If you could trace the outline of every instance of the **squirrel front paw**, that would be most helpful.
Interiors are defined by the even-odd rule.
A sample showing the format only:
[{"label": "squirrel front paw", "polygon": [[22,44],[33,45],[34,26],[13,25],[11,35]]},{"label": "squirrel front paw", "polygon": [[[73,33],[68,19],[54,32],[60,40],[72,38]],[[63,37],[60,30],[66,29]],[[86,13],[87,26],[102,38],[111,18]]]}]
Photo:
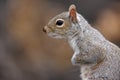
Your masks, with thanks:
[{"label": "squirrel front paw", "polygon": [[74,54],[71,59],[72,65],[76,65],[76,58]]},{"label": "squirrel front paw", "polygon": [[74,54],[71,59],[72,65],[80,65],[81,61],[80,57],[78,57],[78,56]]}]

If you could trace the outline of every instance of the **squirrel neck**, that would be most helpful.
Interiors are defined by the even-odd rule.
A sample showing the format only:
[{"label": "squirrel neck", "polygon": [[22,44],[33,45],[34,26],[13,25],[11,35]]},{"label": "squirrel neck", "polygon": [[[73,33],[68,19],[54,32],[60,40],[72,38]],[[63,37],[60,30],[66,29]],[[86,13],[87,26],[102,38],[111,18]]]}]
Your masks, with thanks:
[{"label": "squirrel neck", "polygon": [[91,26],[81,15],[77,13],[77,17],[78,23],[74,24],[71,25],[74,27],[76,27],[76,31],[71,35],[67,37],[69,38],[67,38],[69,42],[70,41],[80,39],[78,41],[84,42],[86,40],[84,39],[89,39],[96,40],[97,38],[97,41],[101,41],[99,42],[104,41],[106,40],[102,34],[98,31],[92,27]]},{"label": "squirrel neck", "polygon": [[79,14],[77,12],[77,18],[78,22],[76,24],[72,24],[72,27],[76,28],[75,31],[75,32],[70,31],[72,32],[72,35],[71,35],[67,37],[68,41],[69,41],[80,39],[78,40],[83,41],[86,35],[85,35],[87,30],[87,32],[92,30],[90,30],[91,28],[91,27],[89,23]]},{"label": "squirrel neck", "polygon": [[86,30],[90,30],[87,28],[90,28],[90,26],[84,18],[78,14],[77,19],[78,19],[78,23],[77,24],[73,24],[71,25],[77,29],[74,30],[77,30],[73,33],[71,33],[73,34],[67,37],[69,38],[67,38],[70,45],[75,52],[80,52],[80,48],[79,50],[80,45],[78,47],[78,44],[81,44],[84,43],[85,39],[84,41],[86,35],[84,34],[86,34]]},{"label": "squirrel neck", "polygon": [[91,26],[82,16],[78,14],[77,19],[78,17],[78,23],[72,27],[77,27],[76,31],[72,34],[73,35],[68,36],[68,41],[70,45],[73,49],[75,52],[80,52],[80,48],[83,48],[87,46],[87,43],[92,44],[92,45],[97,42],[98,43],[103,43],[104,46],[104,43],[102,42],[106,41],[106,40],[101,33],[92,27]]}]

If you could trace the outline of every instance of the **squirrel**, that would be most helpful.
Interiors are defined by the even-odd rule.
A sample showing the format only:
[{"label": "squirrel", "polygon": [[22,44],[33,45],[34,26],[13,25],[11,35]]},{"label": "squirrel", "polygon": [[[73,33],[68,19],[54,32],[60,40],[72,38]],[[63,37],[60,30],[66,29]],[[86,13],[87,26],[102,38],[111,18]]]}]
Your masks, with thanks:
[{"label": "squirrel", "polygon": [[77,12],[76,7],[73,3],[69,8],[69,11],[64,12],[58,15],[51,19],[48,23],[43,29],[44,32],[48,34],[48,36],[52,37],[53,38],[62,39],[62,38],[67,40],[74,52],[74,53],[71,59],[72,64],[80,66],[80,70],[81,72],[80,76],[82,80],[120,80],[120,48],[106,39],[105,38],[99,31],[92,27],[91,26],[85,19],[82,15]]}]

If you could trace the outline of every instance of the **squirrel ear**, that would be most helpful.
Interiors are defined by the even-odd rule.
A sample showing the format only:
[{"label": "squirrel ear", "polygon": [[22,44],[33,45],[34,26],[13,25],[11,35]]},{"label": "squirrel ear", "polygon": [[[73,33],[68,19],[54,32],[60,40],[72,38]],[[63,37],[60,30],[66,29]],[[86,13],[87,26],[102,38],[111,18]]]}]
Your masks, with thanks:
[{"label": "squirrel ear", "polygon": [[77,22],[77,18],[76,11],[76,7],[73,3],[71,6],[70,4],[69,11],[69,16],[71,20],[71,21],[76,22]]}]

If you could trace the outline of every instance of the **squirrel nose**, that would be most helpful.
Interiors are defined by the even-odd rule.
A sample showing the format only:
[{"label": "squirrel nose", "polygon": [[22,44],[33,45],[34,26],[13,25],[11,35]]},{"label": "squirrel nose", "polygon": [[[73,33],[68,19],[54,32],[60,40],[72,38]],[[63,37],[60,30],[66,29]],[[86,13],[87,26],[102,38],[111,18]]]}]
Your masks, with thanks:
[{"label": "squirrel nose", "polygon": [[44,28],[43,27],[43,32],[47,33],[46,32],[46,29]]},{"label": "squirrel nose", "polygon": [[48,26],[46,26],[43,28],[43,32],[48,33],[52,31],[50,30],[52,29],[48,28]]}]

